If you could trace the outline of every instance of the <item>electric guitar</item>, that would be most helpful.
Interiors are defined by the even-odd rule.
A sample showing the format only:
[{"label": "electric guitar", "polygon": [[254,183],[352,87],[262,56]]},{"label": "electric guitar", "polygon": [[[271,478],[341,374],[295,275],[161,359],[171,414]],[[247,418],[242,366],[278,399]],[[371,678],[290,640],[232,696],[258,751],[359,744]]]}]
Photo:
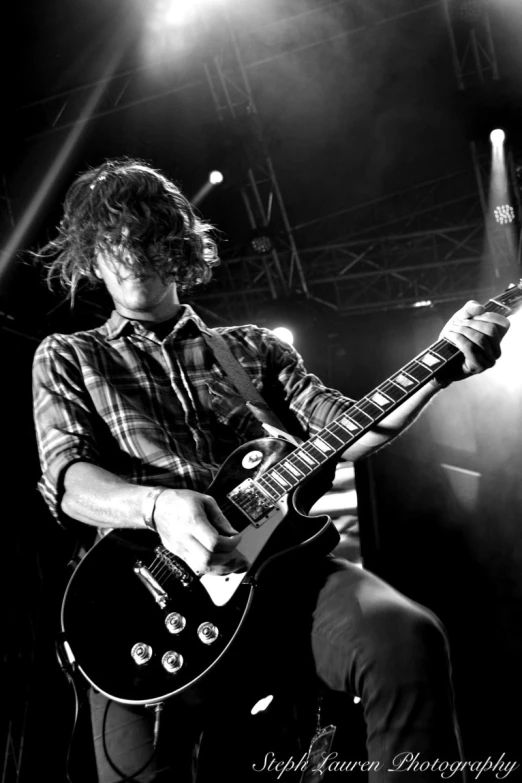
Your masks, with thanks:
[{"label": "electric guitar", "polygon": [[[256,591],[270,575],[270,566],[282,558],[294,558],[291,568],[332,550],[340,538],[328,516],[306,516],[315,501],[322,475],[349,446],[427,382],[460,352],[451,342],[441,338],[313,437],[299,445],[278,437],[261,438],[242,445],[227,458],[207,491],[242,537],[239,549],[250,565],[246,571],[225,576],[207,574],[199,577],[180,559],[164,548],[155,532],[143,530],[116,530],[109,533],[86,554],[69,581],[62,605],[61,622],[69,662],[95,688],[116,701],[132,704],[155,704],[175,696],[191,698],[216,671],[243,628]],[[522,303],[522,281],[486,303],[486,310],[510,316]]]}]

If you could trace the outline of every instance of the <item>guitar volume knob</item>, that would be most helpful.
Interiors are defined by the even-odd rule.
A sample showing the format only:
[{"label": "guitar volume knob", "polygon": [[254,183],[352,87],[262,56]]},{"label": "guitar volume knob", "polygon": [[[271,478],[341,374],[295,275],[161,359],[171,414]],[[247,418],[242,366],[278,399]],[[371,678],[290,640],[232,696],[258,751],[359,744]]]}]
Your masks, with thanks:
[{"label": "guitar volume knob", "polygon": [[136,643],[131,650],[131,655],[133,659],[137,665],[142,665],[146,663],[151,659],[152,655],[152,650],[151,646],[144,643]]},{"label": "guitar volume knob", "polygon": [[181,632],[185,628],[186,624],[186,618],[180,614],[176,612],[171,612],[166,616],[165,620],[165,624],[168,631],[173,634],[177,634]]},{"label": "guitar volume knob", "polygon": [[169,651],[163,655],[162,660],[162,664],[164,668],[167,672],[172,674],[178,672],[182,667],[184,662],[183,657],[181,654],[174,651]]},{"label": "guitar volume knob", "polygon": [[203,622],[198,628],[197,633],[199,638],[204,644],[209,645],[213,643],[219,636],[219,632],[217,627],[213,624],[209,622]]}]

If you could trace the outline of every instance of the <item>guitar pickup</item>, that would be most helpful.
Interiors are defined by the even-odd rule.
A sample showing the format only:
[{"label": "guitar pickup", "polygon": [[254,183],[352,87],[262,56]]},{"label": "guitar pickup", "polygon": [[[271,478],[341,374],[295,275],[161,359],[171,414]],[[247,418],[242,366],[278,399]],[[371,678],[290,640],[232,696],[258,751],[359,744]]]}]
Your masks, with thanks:
[{"label": "guitar pickup", "polygon": [[138,561],[133,568],[134,572],[153,597],[157,604],[163,609],[166,607],[168,600],[168,595],[159,584],[147,568],[143,565],[141,561]]}]

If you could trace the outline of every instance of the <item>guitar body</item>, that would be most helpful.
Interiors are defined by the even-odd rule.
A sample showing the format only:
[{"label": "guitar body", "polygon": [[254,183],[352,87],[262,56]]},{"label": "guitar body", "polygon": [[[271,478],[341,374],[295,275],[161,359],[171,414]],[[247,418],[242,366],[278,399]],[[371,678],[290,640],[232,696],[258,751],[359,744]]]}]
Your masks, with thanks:
[{"label": "guitar body", "polygon": [[246,479],[256,479],[296,448],[289,442],[276,438],[263,438],[241,446],[224,463],[207,492],[213,496],[233,526],[242,533],[247,544],[246,554],[251,565],[246,573],[224,577],[205,575],[199,580],[185,564],[162,547],[159,537],[150,530],[113,530],[93,547],[80,563],[68,585],[62,607],[62,630],[77,668],[94,687],[112,699],[129,704],[153,704],[178,695],[189,701],[198,699],[243,627],[256,591],[262,590],[264,580],[270,578],[270,565],[281,558],[286,558],[285,568],[293,572],[313,557],[331,551],[340,539],[328,516],[309,517],[304,514],[329,485],[323,471],[300,486],[279,503],[265,523],[255,526],[226,496]]}]

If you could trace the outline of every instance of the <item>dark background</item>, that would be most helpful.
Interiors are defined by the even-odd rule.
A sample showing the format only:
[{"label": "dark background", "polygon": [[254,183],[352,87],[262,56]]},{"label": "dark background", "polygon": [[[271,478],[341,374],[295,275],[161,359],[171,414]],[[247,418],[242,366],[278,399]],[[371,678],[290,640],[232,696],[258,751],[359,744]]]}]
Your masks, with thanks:
[{"label": "dark background", "polygon": [[[249,238],[248,221],[237,189],[249,128],[220,124],[201,70],[201,61],[220,48],[223,31],[216,3],[204,22],[155,47],[162,66],[151,67],[143,52],[147,17],[154,4],[114,0],[19,2],[3,28],[3,142],[0,160],[4,186],[0,294],[2,359],[4,579],[6,629],[2,736],[6,737],[4,780],[32,783],[46,774],[61,782],[72,708],[69,692],[54,660],[53,642],[73,541],[53,523],[35,489],[39,474],[31,414],[31,358],[44,334],[96,325],[105,316],[104,300],[89,292],[74,311],[46,292],[28,253],[53,234],[65,190],[76,172],[114,155],[136,155],[149,160],[177,180],[190,197],[200,189],[210,168],[223,167],[231,179],[209,194],[199,209],[224,232],[223,258],[242,253]],[[501,77],[482,90],[458,91],[443,3],[414,0],[353,0],[349,2],[258,0],[247,4],[229,3],[245,60],[260,63],[248,71],[263,131],[293,226],[402,191],[413,212],[419,208],[415,186],[464,169],[474,178],[469,139],[482,143],[493,126],[504,125],[516,164],[520,129],[518,117],[522,84],[522,6],[514,0],[486,3]],[[409,595],[435,609],[446,623],[452,645],[457,698],[468,759],[522,759],[520,749],[522,564],[520,454],[521,397],[520,326],[514,323],[501,362],[492,372],[444,391],[406,435],[357,470],[360,519],[365,563]],[[391,299],[371,311],[331,313],[306,302],[294,310],[296,345],[313,371],[350,396],[361,396],[436,339],[445,321],[462,303],[450,287],[431,308],[397,309]],[[102,77],[114,55],[115,73],[132,72],[127,88],[136,104],[91,119],[62,166],[55,166],[69,139],[70,127],[52,131],[48,117],[54,111],[74,112],[74,101],[85,102],[85,93],[70,92]],[[295,232],[301,250],[345,236],[351,224],[333,220]],[[261,322],[276,326],[278,303],[259,296],[251,302]],[[458,226],[469,220],[470,203],[456,204],[441,225]],[[214,322],[222,322],[224,311],[244,320],[245,304],[233,300]],[[476,291],[490,270],[476,266]],[[185,89],[149,100],[153,94],[170,91],[178,79]],[[371,205],[360,209],[372,235]],[[28,212],[43,183],[47,183],[33,215]],[[477,190],[474,215],[482,218]],[[426,228],[435,220],[427,207]],[[507,278],[492,281],[501,291]],[[390,199],[390,221],[398,200]]]}]

